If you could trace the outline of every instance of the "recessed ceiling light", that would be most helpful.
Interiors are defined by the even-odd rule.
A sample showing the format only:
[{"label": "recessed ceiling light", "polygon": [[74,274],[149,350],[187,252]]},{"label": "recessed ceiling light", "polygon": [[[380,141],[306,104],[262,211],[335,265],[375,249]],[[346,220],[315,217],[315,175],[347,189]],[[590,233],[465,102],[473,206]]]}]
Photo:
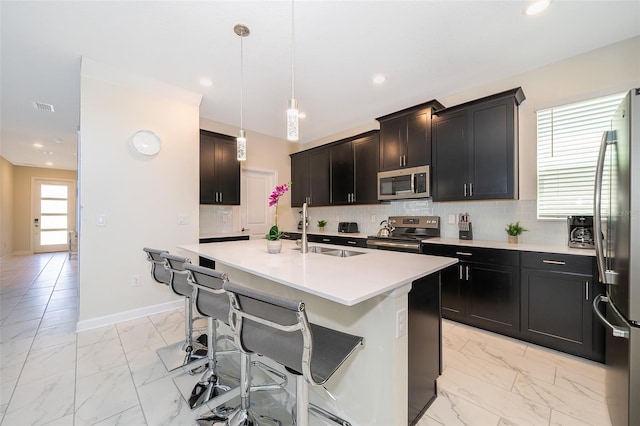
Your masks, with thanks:
[{"label": "recessed ceiling light", "polygon": [[206,87],[210,87],[214,84],[213,83],[210,79],[206,78],[201,78],[199,81],[202,86]]},{"label": "recessed ceiling light", "polygon": [[63,143],[62,142],[62,140],[58,138],[55,138],[53,139],[54,143],[59,144]]},{"label": "recessed ceiling light", "polygon": [[374,75],[372,80],[374,84],[378,84],[378,85],[383,83],[386,81],[386,77],[385,76],[381,74],[376,74],[378,75]]},{"label": "recessed ceiling light", "polygon": [[525,12],[526,15],[531,16],[536,15],[540,13],[546,9],[550,4],[551,0],[535,0],[526,7]]},{"label": "recessed ceiling light", "polygon": [[298,117],[303,119],[306,118],[306,113],[302,112],[299,112],[298,115]]},{"label": "recessed ceiling light", "polygon": [[32,147],[33,146],[35,148],[42,148],[43,146],[42,144],[38,143],[33,143]]},{"label": "recessed ceiling light", "polygon": [[46,162],[45,165],[49,166],[53,166],[53,163],[51,162]]}]

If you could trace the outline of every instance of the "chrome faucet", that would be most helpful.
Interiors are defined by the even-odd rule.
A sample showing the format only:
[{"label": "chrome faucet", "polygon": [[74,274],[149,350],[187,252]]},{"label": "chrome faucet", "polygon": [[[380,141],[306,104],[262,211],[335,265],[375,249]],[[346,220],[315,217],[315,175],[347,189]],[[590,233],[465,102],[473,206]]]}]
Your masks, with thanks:
[{"label": "chrome faucet", "polygon": [[307,203],[305,202],[302,207],[302,226],[301,247],[300,249],[302,254],[308,253],[307,227],[306,225],[308,218]]}]

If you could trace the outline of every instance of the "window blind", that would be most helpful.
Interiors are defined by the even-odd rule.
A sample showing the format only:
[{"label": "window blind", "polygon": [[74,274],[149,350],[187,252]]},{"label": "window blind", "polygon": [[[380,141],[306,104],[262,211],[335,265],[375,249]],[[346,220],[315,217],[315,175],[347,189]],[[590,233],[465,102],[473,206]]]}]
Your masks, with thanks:
[{"label": "window blind", "polygon": [[[596,163],[603,132],[611,129],[611,118],[627,92],[537,111],[537,157],[538,179],[537,210],[538,219],[564,219],[570,215],[593,215],[593,197]],[[603,199],[608,198],[609,181],[603,181]]]}]

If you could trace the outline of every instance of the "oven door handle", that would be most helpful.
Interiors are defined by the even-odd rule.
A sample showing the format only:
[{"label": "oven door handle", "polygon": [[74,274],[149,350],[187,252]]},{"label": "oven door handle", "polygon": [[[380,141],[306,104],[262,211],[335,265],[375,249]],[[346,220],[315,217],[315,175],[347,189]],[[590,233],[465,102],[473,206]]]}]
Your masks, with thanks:
[{"label": "oven door handle", "polygon": [[397,242],[393,242],[373,240],[367,240],[367,245],[370,246],[380,247],[397,248],[402,248],[416,250],[414,251],[418,252],[420,248],[420,244],[410,243]]}]

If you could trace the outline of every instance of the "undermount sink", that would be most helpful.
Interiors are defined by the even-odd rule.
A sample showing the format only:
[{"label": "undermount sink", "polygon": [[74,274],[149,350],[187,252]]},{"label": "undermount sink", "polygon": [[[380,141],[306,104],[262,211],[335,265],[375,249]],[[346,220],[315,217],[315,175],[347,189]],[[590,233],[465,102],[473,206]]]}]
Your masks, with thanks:
[{"label": "undermount sink", "polygon": [[332,250],[320,252],[323,254],[329,255],[337,257],[351,257],[359,255],[365,254],[365,252],[354,251],[350,250],[339,249],[337,250]]},{"label": "undermount sink", "polygon": [[[365,252],[356,251],[343,249],[338,249],[316,246],[308,246],[308,253],[316,253],[328,255],[338,257],[350,257],[365,254]],[[293,250],[300,250],[300,248],[298,247]]]}]

